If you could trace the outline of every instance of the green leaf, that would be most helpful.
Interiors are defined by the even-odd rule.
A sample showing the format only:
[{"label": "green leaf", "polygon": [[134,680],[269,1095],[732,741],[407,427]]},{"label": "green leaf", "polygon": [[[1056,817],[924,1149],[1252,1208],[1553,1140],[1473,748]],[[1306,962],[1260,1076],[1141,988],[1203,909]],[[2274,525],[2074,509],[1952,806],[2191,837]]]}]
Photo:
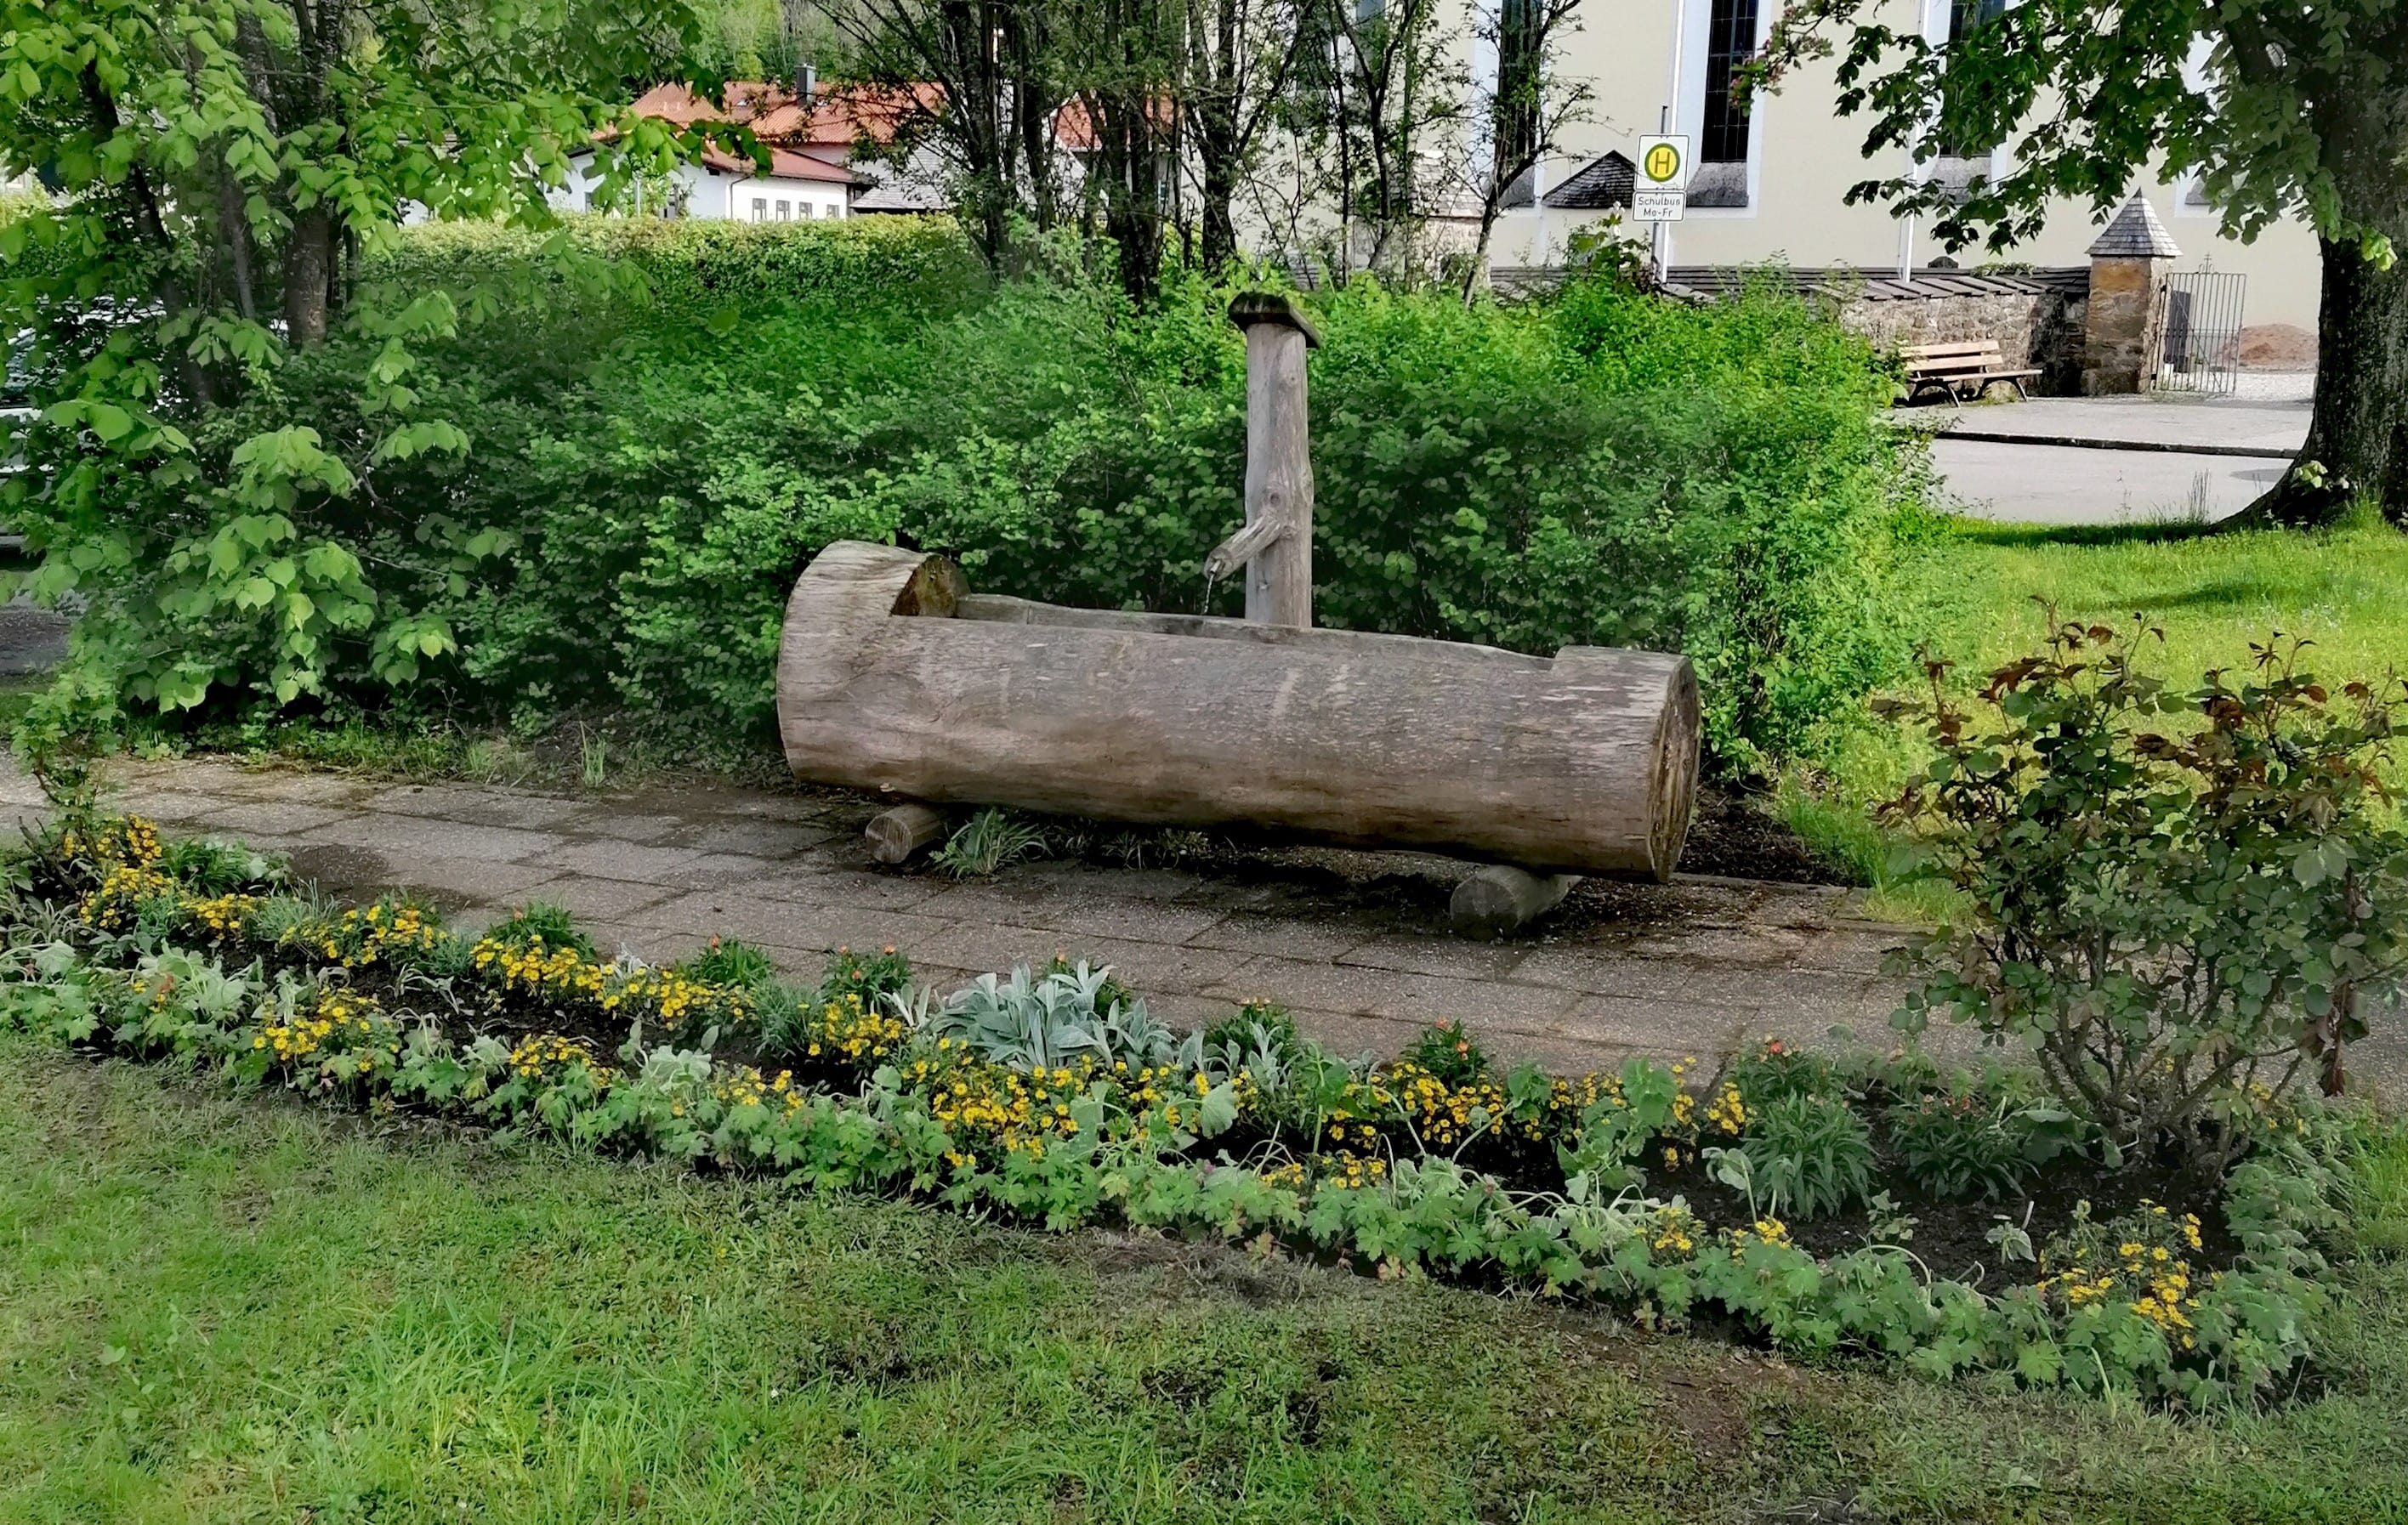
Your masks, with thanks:
[{"label": "green leaf", "polygon": [[2015,1361],[2017,1375],[2026,1382],[2036,1387],[2055,1386],[2063,1372],[2063,1360],[2053,1344],[2033,1343],[2023,1346],[2017,1352]]},{"label": "green leaf", "polygon": [[1239,1109],[1233,1082],[1225,1081],[1208,1090],[1201,1099],[1197,1132],[1203,1137],[1213,1137],[1226,1131],[1236,1122]]}]

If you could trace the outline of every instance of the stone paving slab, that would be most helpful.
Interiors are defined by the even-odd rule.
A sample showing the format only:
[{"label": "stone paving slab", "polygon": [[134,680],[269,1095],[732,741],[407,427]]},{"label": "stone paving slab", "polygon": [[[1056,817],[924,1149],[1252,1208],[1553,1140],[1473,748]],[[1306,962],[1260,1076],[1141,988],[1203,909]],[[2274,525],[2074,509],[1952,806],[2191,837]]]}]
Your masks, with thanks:
[{"label": "stone paving slab", "polygon": [[[1901,982],[1882,973],[1883,955],[1905,932],[1861,919],[1856,892],[1834,888],[1698,877],[1574,901],[1531,935],[1497,945],[1463,942],[1444,933],[1444,896],[1462,867],[1414,855],[1340,854],[1172,869],[1036,862],[969,885],[872,864],[859,835],[876,803],[856,795],[710,786],[580,796],[464,784],[408,785],[203,760],[115,764],[115,802],[177,830],[234,836],[291,855],[295,873],[337,894],[407,887],[429,894],[467,926],[480,926],[534,898],[565,905],[586,920],[598,943],[656,962],[685,956],[715,934],[757,944],[790,975],[813,976],[831,949],[900,948],[930,983],[949,989],[975,973],[1062,955],[1112,964],[1158,1015],[1182,1026],[1207,1023],[1250,997],[1281,1001],[1304,1029],[1343,1051],[1395,1052],[1432,1020],[1462,1019],[1494,1054],[1571,1069],[1612,1066],[1632,1054],[1714,1059],[1768,1035],[1819,1043],[1841,1028],[1885,1048]],[[2398,1022],[2383,1021],[2354,1064],[2381,1095],[2407,1096],[2408,1051]],[[0,826],[38,817],[40,791],[14,768],[0,768]],[[1971,1035],[1946,1032],[1928,1040],[1936,1051],[1970,1057]]]}]

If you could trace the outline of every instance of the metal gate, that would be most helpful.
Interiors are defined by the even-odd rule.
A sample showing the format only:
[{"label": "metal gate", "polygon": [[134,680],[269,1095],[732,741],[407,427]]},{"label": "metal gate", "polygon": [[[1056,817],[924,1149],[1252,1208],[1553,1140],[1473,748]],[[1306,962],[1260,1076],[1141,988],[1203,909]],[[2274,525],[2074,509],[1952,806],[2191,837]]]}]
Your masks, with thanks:
[{"label": "metal gate", "polygon": [[2171,273],[2157,295],[2153,328],[2159,336],[2158,359],[2147,384],[2156,391],[2230,395],[2237,388],[2245,292],[2244,274],[2205,270]]}]

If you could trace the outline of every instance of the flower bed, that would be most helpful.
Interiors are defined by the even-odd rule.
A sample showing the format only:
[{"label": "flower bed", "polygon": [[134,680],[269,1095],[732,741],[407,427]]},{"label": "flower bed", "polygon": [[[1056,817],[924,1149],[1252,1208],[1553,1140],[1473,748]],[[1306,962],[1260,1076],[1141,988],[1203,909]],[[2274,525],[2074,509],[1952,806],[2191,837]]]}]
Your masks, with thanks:
[{"label": "flower bed", "polygon": [[2332,1225],[2329,1119],[2313,1110],[2262,1119],[2258,1146],[2218,1183],[2152,1172],[2006,1072],[1951,1076],[1907,1057],[1851,1065],[1769,1044],[1713,1075],[1635,1060],[1616,1073],[1567,1077],[1492,1065],[1462,1028],[1440,1024],[1396,1061],[1346,1062],[1302,1039],[1276,1007],[1250,1005],[1203,1033],[1173,1033],[1106,973],[1082,967],[984,977],[945,1000],[912,989],[901,957],[840,954],[813,990],[776,982],[760,954],[728,942],[667,969],[601,958],[563,914],[533,906],[472,940],[403,897],[338,908],[280,892],[272,862],[222,844],[173,842],[134,819],[66,824],[15,861],[0,971],[0,1022],[76,1045],[196,1063],[380,1110],[405,1106],[721,1169],[778,1172],[796,1183],[898,1191],[1061,1228],[1101,1221],[1275,1245],[1393,1275],[1429,1273],[1605,1301],[1659,1327],[1711,1320],[1799,1355],[1872,1352],[1937,1377],[1979,1372],[2025,1385],[2121,1389],[2196,1405],[2268,1390],[2310,1357],[2321,1262],[2312,1239]]}]

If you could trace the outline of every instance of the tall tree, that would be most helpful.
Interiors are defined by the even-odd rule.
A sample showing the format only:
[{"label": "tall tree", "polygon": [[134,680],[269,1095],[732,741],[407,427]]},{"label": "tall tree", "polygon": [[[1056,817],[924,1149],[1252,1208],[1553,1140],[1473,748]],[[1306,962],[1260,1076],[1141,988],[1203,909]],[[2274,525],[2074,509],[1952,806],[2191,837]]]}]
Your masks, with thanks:
[{"label": "tall tree", "polygon": [[[336,537],[304,534],[296,518],[332,523],[357,513],[360,473],[382,459],[470,448],[466,429],[419,408],[412,342],[451,332],[462,317],[453,292],[363,287],[363,263],[409,215],[546,221],[574,153],[592,152],[605,197],[641,170],[666,168],[694,144],[625,112],[632,86],[682,52],[691,18],[678,0],[0,0],[0,174],[40,173],[58,192],[52,203],[0,229],[0,333],[26,334],[39,416],[13,440],[30,466],[0,485],[0,511],[46,551],[36,591],[86,596],[77,651],[107,670],[86,695],[186,707],[225,685],[251,686],[282,703],[317,690],[337,643],[366,643],[373,669],[397,683],[454,646],[448,628],[380,604],[375,575]],[[363,427],[356,455],[297,425],[196,446],[212,406],[236,400],[302,356],[352,368]],[[423,553],[473,560],[494,549],[470,525]]]},{"label": "tall tree", "polygon": [[1393,278],[1412,280],[1422,276],[1419,237],[1432,209],[1432,194],[1443,189],[1427,171],[1429,151],[1462,125],[1466,100],[1463,73],[1442,0],[1313,0],[1329,23],[1334,89],[1328,96],[1337,115],[1337,189],[1349,222],[1347,257],[1353,259],[1355,225],[1369,235],[1362,264]]},{"label": "tall tree", "polygon": [[1115,247],[1122,287],[1141,306],[1158,293],[1167,224],[1178,168],[1179,86],[1184,39],[1181,0],[1056,0],[1055,32],[1064,50],[1063,73],[1075,93],[1078,146],[1086,157],[1081,190],[1088,205],[1100,212],[1102,230]]},{"label": "tall tree", "polygon": [[1266,125],[1272,122],[1306,33],[1297,23],[1300,0],[1187,0],[1183,9],[1187,36],[1180,97],[1186,143],[1194,161],[1199,193],[1200,261],[1207,269],[1219,270],[1238,258],[1235,204],[1245,177],[1254,166]]},{"label": "tall tree", "polygon": [[[1586,78],[1565,77],[1557,65],[1563,43],[1579,30],[1578,0],[1484,0],[1475,11],[1475,34],[1492,49],[1496,61],[1495,76],[1469,103],[1475,132],[1469,186],[1479,212],[1475,246],[1465,271],[1463,293],[1468,303],[1485,279],[1494,230],[1510,190],[1536,168],[1541,157],[1555,150],[1565,128],[1585,117],[1595,93]],[[1542,192],[1534,186],[1533,202]]]},{"label": "tall tree", "polygon": [[993,271],[1002,272],[1011,261],[1013,220],[1028,216],[1040,230],[1054,226],[1061,210],[1061,178],[1057,163],[1057,116],[1073,93],[1063,78],[1062,58],[1049,0],[835,0],[829,15],[851,52],[842,73],[861,87],[865,111],[882,116],[879,148],[901,169],[924,151],[935,157],[971,239]]},{"label": "tall tree", "polygon": [[702,73],[747,80],[766,80],[798,86],[807,69],[826,67],[834,58],[836,38],[826,19],[813,0],[696,0],[703,14],[696,62]]},{"label": "tall tree", "polygon": [[1779,18],[1756,79],[1771,84],[1805,58],[1839,54],[1840,108],[1873,115],[1866,152],[1905,145],[1921,160],[1964,143],[2012,144],[2013,169],[1968,190],[1904,175],[1859,183],[1849,194],[1934,217],[1934,231],[1952,249],[1980,240],[2003,249],[2038,232],[2055,200],[2082,197],[2102,218],[2142,175],[2197,173],[2228,234],[2247,239],[2287,214],[2313,225],[2321,249],[2318,378],[2309,436],[2297,464],[2257,506],[2255,513],[2289,524],[2324,523],[2359,504],[2408,521],[2408,276],[2397,260],[2408,237],[2408,7],[2398,0],[2021,0],[1942,47],[1866,19],[1877,0],[1798,0]]}]

